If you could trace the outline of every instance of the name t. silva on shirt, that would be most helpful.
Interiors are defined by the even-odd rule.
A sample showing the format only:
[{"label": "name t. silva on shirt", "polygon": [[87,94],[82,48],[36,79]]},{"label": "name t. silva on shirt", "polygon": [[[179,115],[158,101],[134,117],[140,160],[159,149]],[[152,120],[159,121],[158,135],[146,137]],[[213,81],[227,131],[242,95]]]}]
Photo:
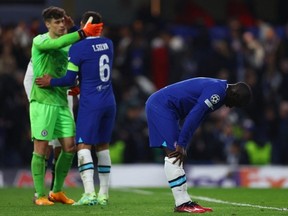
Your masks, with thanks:
[{"label": "name t. silva on shirt", "polygon": [[92,47],[95,52],[100,51],[101,51],[109,49],[108,44],[107,43],[104,43],[100,44],[92,45]]}]

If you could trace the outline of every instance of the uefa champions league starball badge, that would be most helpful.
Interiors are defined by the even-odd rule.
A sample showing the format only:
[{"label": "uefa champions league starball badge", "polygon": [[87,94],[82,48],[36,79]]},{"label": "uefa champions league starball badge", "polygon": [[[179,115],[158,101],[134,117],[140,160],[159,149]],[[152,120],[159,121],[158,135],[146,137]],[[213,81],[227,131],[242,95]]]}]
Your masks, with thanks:
[{"label": "uefa champions league starball badge", "polygon": [[213,94],[210,98],[211,103],[213,104],[217,104],[220,100],[220,96],[216,94]]}]

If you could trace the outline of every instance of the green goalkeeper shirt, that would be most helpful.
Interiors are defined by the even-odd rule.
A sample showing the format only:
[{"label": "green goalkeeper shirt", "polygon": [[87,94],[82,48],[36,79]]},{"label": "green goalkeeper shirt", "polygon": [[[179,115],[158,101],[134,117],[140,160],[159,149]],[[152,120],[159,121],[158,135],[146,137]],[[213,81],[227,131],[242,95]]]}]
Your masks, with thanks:
[{"label": "green goalkeeper shirt", "polygon": [[64,35],[56,39],[51,38],[48,33],[36,36],[33,40],[32,49],[32,59],[34,75],[33,84],[31,92],[31,96],[30,101],[35,101],[46,104],[60,106],[68,106],[67,97],[67,88],[63,87],[54,87],[42,88],[38,87],[35,83],[35,78],[48,74],[55,78],[63,77],[66,73],[68,61],[68,52],[71,44],[75,43],[79,40],[79,36],[77,32],[74,32],[69,34]]}]

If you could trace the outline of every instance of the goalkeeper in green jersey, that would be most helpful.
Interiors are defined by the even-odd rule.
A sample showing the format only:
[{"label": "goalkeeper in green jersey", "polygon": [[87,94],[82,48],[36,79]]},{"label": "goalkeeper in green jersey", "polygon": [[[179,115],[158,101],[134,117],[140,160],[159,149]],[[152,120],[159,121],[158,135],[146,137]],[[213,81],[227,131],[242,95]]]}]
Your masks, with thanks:
[{"label": "goalkeeper in green jersey", "polygon": [[[31,164],[31,169],[35,190],[37,195],[33,202],[37,205],[52,205],[56,202],[60,202],[66,204],[72,204],[75,202],[66,196],[62,190],[64,182],[72,163],[75,152],[75,143],[74,139],[75,133],[75,123],[72,115],[69,109],[67,99],[67,88],[60,87],[56,88],[40,88],[33,83],[30,96],[30,112],[31,134],[34,144],[34,149]],[[60,8],[51,6],[43,10],[42,17],[49,32],[37,36],[33,39],[32,50],[32,58],[34,74],[34,79],[44,74],[48,74],[56,78],[64,76],[66,72],[68,60],[68,52],[70,45],[88,36],[93,36],[99,34],[99,25],[87,23],[84,28],[72,33],[65,34],[67,28],[64,21],[68,19],[64,10]],[[45,156],[48,149],[48,142],[54,139],[58,139],[61,143],[62,149],[57,161],[55,168],[55,180],[53,188],[49,195],[49,197],[45,196]]]}]

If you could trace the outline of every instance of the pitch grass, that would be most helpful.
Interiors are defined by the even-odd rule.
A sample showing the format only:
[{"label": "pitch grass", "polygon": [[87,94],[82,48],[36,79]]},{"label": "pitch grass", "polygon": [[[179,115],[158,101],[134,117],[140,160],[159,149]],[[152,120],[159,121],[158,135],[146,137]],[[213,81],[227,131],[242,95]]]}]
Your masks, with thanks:
[{"label": "pitch grass", "polygon": [[[0,216],[7,216],[83,216],[91,215],[112,216],[116,215],[131,216],[174,216],[180,213],[173,213],[174,202],[169,188],[127,188],[111,189],[109,202],[108,206],[70,206],[57,203],[53,206],[37,206],[32,203],[33,188],[0,188]],[[210,213],[205,213],[205,215],[218,216],[269,216],[288,215],[288,210],[280,210],[283,208],[288,208],[288,189],[252,189],[238,188],[234,189],[214,188],[190,188],[189,191],[195,201],[204,206],[213,208],[214,212]],[[68,196],[76,200],[80,198],[82,192],[82,188],[66,188],[65,191]],[[189,215],[187,212],[179,215]]]}]

